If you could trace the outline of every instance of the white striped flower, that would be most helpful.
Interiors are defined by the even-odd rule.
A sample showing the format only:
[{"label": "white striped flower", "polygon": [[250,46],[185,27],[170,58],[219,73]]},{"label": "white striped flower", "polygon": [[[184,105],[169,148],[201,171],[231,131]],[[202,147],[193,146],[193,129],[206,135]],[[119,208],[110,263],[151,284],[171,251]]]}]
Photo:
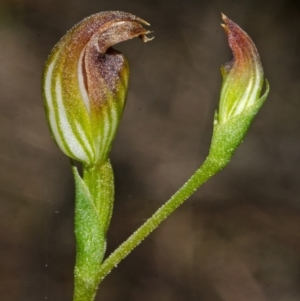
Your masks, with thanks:
[{"label": "white striped flower", "polygon": [[[249,36],[239,26],[224,15],[221,15],[225,24],[222,25],[227,35],[230,48],[232,49],[233,55],[233,60],[225,64],[221,69],[223,77],[223,83],[221,91],[218,119],[219,124],[225,123],[233,117],[236,116],[252,106],[259,101],[264,81],[264,73],[258,52],[255,45]],[[267,88],[263,98],[266,98],[269,90],[268,83]]]},{"label": "white striped flower", "polygon": [[266,90],[261,97],[262,88],[264,83],[264,75],[262,66],[258,52],[251,38],[236,24],[224,15],[221,15],[225,24],[222,24],[227,35],[229,45],[233,53],[233,59],[221,68],[223,79],[218,112],[215,113],[213,135],[209,155],[210,163],[212,168],[221,169],[229,163],[235,151],[243,140],[252,122],[267,98],[269,91],[269,85],[266,80]]},{"label": "white striped flower", "polygon": [[43,94],[48,122],[53,137],[60,148],[66,155],[87,165],[93,165],[107,159],[124,107],[128,83],[129,70],[127,61],[123,55],[110,47],[115,44],[136,37],[140,37],[145,41],[150,40],[145,36],[149,32],[142,26],[148,23],[131,14],[120,12],[106,12],[93,15],[85,19],[70,30],[53,49],[49,56],[44,69],[43,86]]}]

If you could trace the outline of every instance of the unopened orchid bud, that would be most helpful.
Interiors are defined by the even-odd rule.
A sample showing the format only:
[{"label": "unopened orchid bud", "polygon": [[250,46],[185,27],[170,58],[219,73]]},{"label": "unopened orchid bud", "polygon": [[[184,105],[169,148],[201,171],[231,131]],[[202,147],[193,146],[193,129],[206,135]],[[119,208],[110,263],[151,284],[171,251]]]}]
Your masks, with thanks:
[{"label": "unopened orchid bud", "polygon": [[149,24],[137,17],[128,13],[118,12],[105,12],[93,15],[85,19],[70,30],[54,48],[49,56],[45,66],[43,82],[43,94],[48,122],[54,139],[60,148],[66,155],[87,165],[94,165],[107,159],[124,107],[128,83],[129,70],[127,61],[121,53],[111,48],[114,44],[139,36],[145,43],[148,39],[145,34],[150,33],[142,26]]},{"label": "unopened orchid bud", "polygon": [[223,83],[221,92],[218,116],[218,120],[220,123],[224,123],[233,117],[241,113],[256,103],[260,98],[261,93],[264,80],[264,74],[259,55],[255,45],[247,33],[243,31],[240,27],[224,15],[221,15],[225,24],[221,24],[227,35],[229,45],[233,53],[233,60],[221,67],[223,78]]},{"label": "unopened orchid bud", "polygon": [[266,80],[266,92],[261,96],[262,89],[264,82],[264,75],[263,70],[258,52],[251,38],[236,24],[224,15],[222,16],[224,22],[223,26],[227,35],[229,45],[233,53],[233,60],[225,64],[221,69],[223,77],[223,81],[220,98],[219,109],[215,116],[214,123],[214,131],[209,156],[219,168],[223,168],[230,160],[237,147],[242,141],[252,121],[266,99],[269,92],[269,85]]}]

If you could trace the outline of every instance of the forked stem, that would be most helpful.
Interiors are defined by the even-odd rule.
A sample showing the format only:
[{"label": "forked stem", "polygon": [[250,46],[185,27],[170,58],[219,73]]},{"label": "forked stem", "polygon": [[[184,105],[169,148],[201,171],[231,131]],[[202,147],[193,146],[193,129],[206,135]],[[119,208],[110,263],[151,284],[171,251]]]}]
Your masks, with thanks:
[{"label": "forked stem", "polygon": [[99,283],[110,273],[112,269],[118,265],[132,250],[136,247],[173,212],[186,200],[205,182],[223,168],[227,163],[220,163],[219,161],[215,160],[208,156],[204,163],[178,191],[161,207],[136,231],[112,253],[101,265],[98,277],[99,277]]}]

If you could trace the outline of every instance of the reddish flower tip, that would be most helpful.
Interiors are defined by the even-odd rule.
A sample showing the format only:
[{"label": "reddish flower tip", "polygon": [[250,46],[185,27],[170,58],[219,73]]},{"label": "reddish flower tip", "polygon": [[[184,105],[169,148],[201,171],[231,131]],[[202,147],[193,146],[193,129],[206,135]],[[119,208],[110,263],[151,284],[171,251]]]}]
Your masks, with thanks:
[{"label": "reddish flower tip", "polygon": [[220,25],[224,28],[226,35],[227,33],[228,41],[229,45],[232,50],[235,61],[240,64],[250,63],[250,61],[254,60],[260,62],[259,55],[255,45],[247,33],[225,15],[222,12],[222,18],[225,24]]},{"label": "reddish flower tip", "polygon": [[228,42],[233,54],[233,59],[222,66],[221,70],[223,77],[223,84],[221,92],[220,111],[220,121],[225,122],[232,117],[242,112],[243,110],[252,105],[259,99],[264,79],[262,66],[260,60],[260,58],[255,45],[246,32],[235,23],[222,13],[222,18],[225,24],[220,24],[224,29],[227,36]]}]

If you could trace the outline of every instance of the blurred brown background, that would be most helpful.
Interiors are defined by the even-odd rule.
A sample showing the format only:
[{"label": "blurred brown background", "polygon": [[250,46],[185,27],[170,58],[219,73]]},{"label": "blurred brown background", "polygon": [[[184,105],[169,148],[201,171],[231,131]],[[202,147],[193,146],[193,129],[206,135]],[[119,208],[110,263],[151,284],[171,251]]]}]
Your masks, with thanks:
[{"label": "blurred brown background", "polygon": [[212,119],[217,106],[221,82],[220,65],[232,58],[221,25],[221,10],[248,32],[259,49],[266,75],[271,85],[271,92],[265,105],[257,117],[249,133],[228,167],[206,184],[108,276],[101,286],[97,299],[103,301],[181,301],[300,301],[300,114],[300,9],[298,1],[250,0],[173,1],[153,0],[109,0],[1,0],[0,6],[0,210],[0,299],[5,301],[72,300],[74,255],[75,249],[73,231],[74,188],[69,161],[58,149],[50,137],[44,115],[41,93],[41,76],[43,65],[50,50],[69,28],[90,14],[106,10],[122,10],[138,15],[151,23],[155,38],[151,43],[143,44],[137,39],[116,46],[128,57],[131,67],[131,81],[127,105],[111,155],[116,177],[116,195],[115,208],[108,238],[108,254],[115,248],[181,186],[206,157],[212,129]]}]

